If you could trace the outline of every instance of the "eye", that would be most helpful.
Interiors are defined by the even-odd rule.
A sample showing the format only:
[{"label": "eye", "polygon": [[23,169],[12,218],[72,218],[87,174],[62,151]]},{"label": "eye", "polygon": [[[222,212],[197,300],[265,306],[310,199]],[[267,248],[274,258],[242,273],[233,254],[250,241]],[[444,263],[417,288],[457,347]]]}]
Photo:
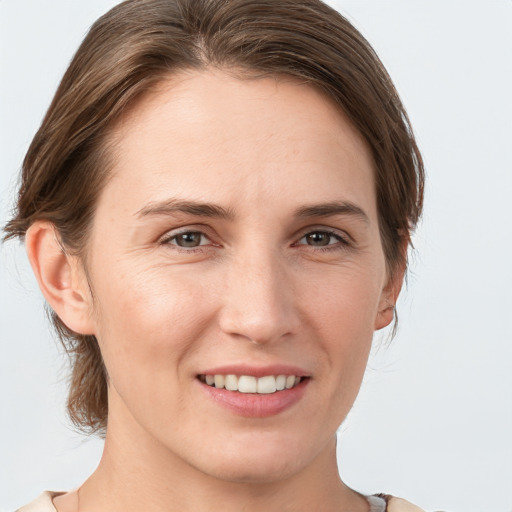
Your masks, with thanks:
[{"label": "eye", "polygon": [[210,241],[209,240],[204,233],[197,231],[189,231],[176,234],[162,241],[162,243],[166,243],[178,246],[182,248],[195,248],[203,245],[207,245]]},{"label": "eye", "polygon": [[307,245],[315,247],[324,247],[336,245],[341,244],[346,245],[348,244],[347,240],[340,235],[334,232],[324,231],[319,230],[310,232],[303,236],[298,242],[298,244],[303,245]]}]

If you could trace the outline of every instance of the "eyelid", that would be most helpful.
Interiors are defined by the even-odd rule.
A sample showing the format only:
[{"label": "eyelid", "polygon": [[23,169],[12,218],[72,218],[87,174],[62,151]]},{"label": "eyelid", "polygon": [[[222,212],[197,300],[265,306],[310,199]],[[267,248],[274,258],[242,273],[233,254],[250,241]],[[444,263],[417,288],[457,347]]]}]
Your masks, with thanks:
[{"label": "eyelid", "polygon": [[344,238],[339,235],[335,233],[329,232],[319,232],[329,236],[329,238],[334,239],[334,243],[328,243],[325,245],[316,245],[305,242],[304,244],[300,242],[307,237],[309,233],[300,238],[298,242],[295,245],[300,248],[309,250],[318,251],[326,251],[345,250],[351,247],[351,243]]},{"label": "eyelid", "polygon": [[[200,225],[187,225],[177,228],[171,229],[167,231],[157,239],[157,244],[162,245],[169,244],[174,239],[178,236],[187,233],[197,233],[203,236],[213,244],[212,235],[207,232],[212,231],[206,227],[208,226]],[[184,249],[175,244],[171,244],[181,249]],[[199,245],[196,249],[200,247],[205,247],[206,243],[205,245]],[[191,249],[186,249],[189,251]]]},{"label": "eyelid", "polygon": [[[209,234],[212,230],[209,226],[195,224],[197,225],[186,225],[168,230],[157,239],[156,243],[160,245],[173,245],[174,248],[188,252],[195,250],[206,250],[210,246],[222,246],[214,241],[215,235]],[[339,248],[340,246],[347,248],[355,243],[354,238],[349,233],[344,230],[326,226],[307,226],[297,233],[295,240],[291,246],[308,246],[320,251],[323,246],[311,246],[299,243],[306,236],[313,233],[324,233],[339,239],[339,244],[329,244],[323,247],[324,250]],[[180,235],[187,233],[197,233],[206,238],[211,244],[202,244],[193,248],[184,248],[176,244],[170,244],[171,241]]]},{"label": "eyelid", "polygon": [[340,243],[345,243],[346,245],[355,243],[354,239],[347,231],[331,227],[318,225],[319,226],[309,226],[301,230],[296,237],[297,241],[312,233],[324,233],[341,239],[343,241]]}]

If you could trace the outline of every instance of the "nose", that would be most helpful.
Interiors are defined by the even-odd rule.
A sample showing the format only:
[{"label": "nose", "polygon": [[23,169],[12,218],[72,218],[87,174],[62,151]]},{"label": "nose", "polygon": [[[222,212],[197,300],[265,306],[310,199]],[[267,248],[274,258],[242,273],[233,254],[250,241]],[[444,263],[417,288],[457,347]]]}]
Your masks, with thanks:
[{"label": "nose", "polygon": [[236,336],[249,340],[256,344],[265,344],[278,341],[298,331],[299,323],[299,317],[297,308],[294,302],[294,290],[292,274],[278,258],[262,251],[238,258],[236,264],[231,260],[226,277],[219,322],[221,330],[229,335]]}]

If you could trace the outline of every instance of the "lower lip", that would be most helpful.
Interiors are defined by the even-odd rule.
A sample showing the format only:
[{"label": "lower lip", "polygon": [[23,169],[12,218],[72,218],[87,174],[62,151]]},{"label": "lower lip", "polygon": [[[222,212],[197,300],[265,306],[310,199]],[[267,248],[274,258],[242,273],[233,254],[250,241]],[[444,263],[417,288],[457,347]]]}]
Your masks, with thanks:
[{"label": "lower lip", "polygon": [[304,395],[310,379],[305,377],[298,385],[293,388],[269,394],[244,393],[233,391],[229,391],[223,388],[215,388],[197,380],[204,392],[219,405],[227,409],[240,416],[256,418],[261,418],[273,416],[283,412],[298,403]]}]

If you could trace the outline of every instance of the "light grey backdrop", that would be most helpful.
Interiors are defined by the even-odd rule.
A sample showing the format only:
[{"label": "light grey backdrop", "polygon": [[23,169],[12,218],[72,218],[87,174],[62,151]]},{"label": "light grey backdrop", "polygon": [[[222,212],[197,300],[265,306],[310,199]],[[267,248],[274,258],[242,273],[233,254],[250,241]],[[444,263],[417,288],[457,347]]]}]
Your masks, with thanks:
[{"label": "light grey backdrop", "polygon": [[[400,332],[389,348],[376,346],[359,400],[340,432],[340,467],[346,482],[365,493],[383,491],[403,496],[429,509],[444,509],[453,512],[512,512],[512,338],[510,324],[512,305],[512,230],[511,225],[512,179],[512,0],[332,0],[334,4],[367,36],[388,68],[410,113],[426,162],[428,177],[425,218],[417,234],[409,284],[399,304]],[[102,449],[99,440],[85,441],[71,430],[64,413],[66,363],[49,333],[42,300],[22,250],[15,242],[0,249],[0,511],[15,508],[45,489],[68,489],[77,486],[94,468]],[[0,222],[7,219],[22,158],[69,61],[92,21],[117,2],[110,0],[0,0]]]}]

